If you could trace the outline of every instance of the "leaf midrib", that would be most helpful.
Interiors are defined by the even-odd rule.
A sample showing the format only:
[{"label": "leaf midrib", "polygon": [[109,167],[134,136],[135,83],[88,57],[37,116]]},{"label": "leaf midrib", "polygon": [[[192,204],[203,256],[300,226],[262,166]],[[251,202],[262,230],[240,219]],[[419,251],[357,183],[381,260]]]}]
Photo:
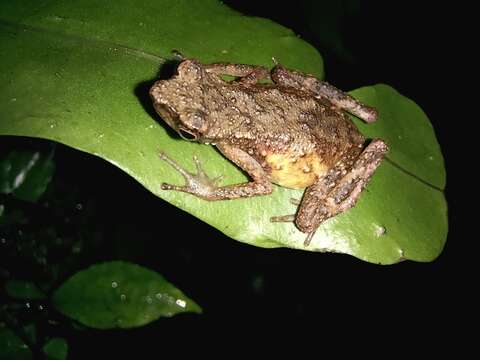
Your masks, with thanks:
[{"label": "leaf midrib", "polygon": [[94,48],[101,48],[106,49],[117,48],[125,50],[127,54],[141,58],[154,61],[156,63],[161,63],[166,62],[167,58],[142,50],[134,48],[118,43],[105,40],[94,39],[74,34],[48,29],[43,27],[39,27],[11,22],[0,18],[0,26],[7,28],[11,28],[22,31],[30,31],[38,33],[44,33],[62,38],[79,42],[84,42],[88,44],[92,44]]},{"label": "leaf midrib", "polygon": [[444,189],[441,188],[433,184],[432,184],[413,173],[408,170],[407,170],[388,157],[386,156],[384,159],[393,166],[404,173],[409,176],[423,184],[429,187],[442,193],[444,193]]}]

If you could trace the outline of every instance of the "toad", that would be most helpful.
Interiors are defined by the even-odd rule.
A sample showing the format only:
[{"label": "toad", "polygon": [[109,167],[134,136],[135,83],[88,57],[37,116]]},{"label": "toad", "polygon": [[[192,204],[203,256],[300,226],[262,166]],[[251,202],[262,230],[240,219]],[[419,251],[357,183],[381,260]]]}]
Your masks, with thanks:
[{"label": "toad", "polygon": [[[298,207],[296,214],[272,217],[271,221],[293,221],[299,230],[307,234],[304,245],[308,246],[315,232],[322,222],[354,206],[362,191],[389,149],[382,139],[374,139],[368,142],[352,122],[346,112],[355,115],[369,124],[377,119],[377,110],[365,105],[326,82],[304,73],[287,69],[278,63],[270,72],[266,67],[252,65],[223,63],[205,65],[194,59],[182,59],[173,78],[156,81],[149,91],[154,107],[163,120],[184,139],[213,145],[227,158],[247,173],[252,181],[235,185],[219,186],[218,179],[210,179],[202,170],[199,160],[194,157],[198,173],[193,174],[183,169],[179,164],[162,152],[159,157],[168,163],[185,178],[185,185],[162,184],[162,189],[186,192],[209,201],[233,199],[271,194],[273,188],[272,183],[295,189],[306,189],[301,201],[293,201]],[[224,75],[232,76],[234,80],[226,80]]]}]

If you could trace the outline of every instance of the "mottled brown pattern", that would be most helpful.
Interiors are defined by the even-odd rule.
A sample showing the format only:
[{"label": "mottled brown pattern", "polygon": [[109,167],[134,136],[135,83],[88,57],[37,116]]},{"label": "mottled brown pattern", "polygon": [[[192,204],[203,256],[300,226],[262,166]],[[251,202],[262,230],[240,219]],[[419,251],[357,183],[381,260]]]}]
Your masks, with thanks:
[{"label": "mottled brown pattern", "polygon": [[[249,183],[230,186],[218,186],[212,183],[198,166],[198,175],[189,174],[163,153],[161,157],[182,173],[188,183],[184,186],[162,184],[163,189],[184,191],[209,200],[220,200],[268,194],[272,191],[271,182],[294,188],[307,188],[295,218],[295,223],[300,230],[309,233],[306,242],[306,246],[319,225],[327,219],[353,206],[356,200],[388,149],[383,140],[375,139],[364,149],[365,140],[344,111],[348,111],[371,123],[377,116],[376,110],[361,103],[332,86],[309,75],[286,69],[278,64],[270,73],[266,68],[252,65],[234,64],[218,64],[202,65],[198,61],[187,59],[179,64],[176,75],[170,79],[157,81],[150,91],[154,106],[163,119],[185,139],[215,145],[224,155],[249,174],[252,179]],[[224,81],[220,75],[236,76],[236,81]],[[288,219],[292,217],[278,217],[273,220]],[[271,83],[258,83],[268,79]]]}]

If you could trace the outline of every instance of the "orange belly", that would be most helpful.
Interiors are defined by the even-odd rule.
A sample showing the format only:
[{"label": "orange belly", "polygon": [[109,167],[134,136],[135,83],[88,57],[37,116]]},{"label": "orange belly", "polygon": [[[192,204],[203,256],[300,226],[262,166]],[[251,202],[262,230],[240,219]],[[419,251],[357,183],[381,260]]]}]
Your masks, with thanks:
[{"label": "orange belly", "polygon": [[271,170],[270,174],[269,174],[271,182],[287,188],[300,189],[306,188],[316,182],[318,178],[326,174],[328,170],[328,166],[322,162],[319,156],[315,153],[311,153],[301,157],[294,157],[285,153],[267,155],[265,159]]}]

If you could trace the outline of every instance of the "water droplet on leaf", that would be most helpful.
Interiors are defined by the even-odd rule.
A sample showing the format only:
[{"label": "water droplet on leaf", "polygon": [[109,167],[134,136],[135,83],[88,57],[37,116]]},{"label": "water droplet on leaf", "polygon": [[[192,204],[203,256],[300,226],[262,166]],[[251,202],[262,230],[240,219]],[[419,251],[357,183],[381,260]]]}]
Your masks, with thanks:
[{"label": "water droplet on leaf", "polygon": [[179,306],[183,308],[187,307],[186,306],[186,302],[185,301],[181,299],[177,299],[175,303]]},{"label": "water droplet on leaf", "polygon": [[385,235],[386,232],[386,228],[383,226],[376,225],[375,234],[378,237]]}]

